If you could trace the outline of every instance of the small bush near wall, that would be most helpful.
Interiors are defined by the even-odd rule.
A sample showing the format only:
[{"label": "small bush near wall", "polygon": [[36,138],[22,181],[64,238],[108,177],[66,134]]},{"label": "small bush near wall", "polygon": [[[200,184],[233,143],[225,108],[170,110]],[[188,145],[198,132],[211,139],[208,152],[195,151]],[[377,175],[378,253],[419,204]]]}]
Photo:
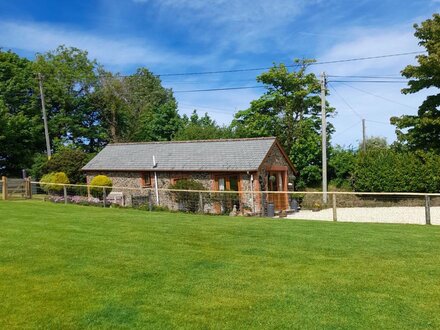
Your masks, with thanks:
[{"label": "small bush near wall", "polygon": [[[101,198],[103,197],[103,189],[98,187],[112,187],[112,183],[113,184],[111,179],[104,175],[97,175],[91,180],[90,185],[93,186],[98,186],[96,187],[92,187],[91,189],[91,193],[92,193],[94,197]],[[110,192],[112,188],[105,188],[107,196]]]},{"label": "small bush near wall", "polygon": [[[177,191],[169,192],[173,197],[179,206],[179,210],[184,211],[191,212],[195,213],[203,208],[203,205],[200,205],[200,198],[199,193],[196,193],[184,191],[181,192]],[[206,190],[203,184],[197,181],[188,179],[178,180],[174,185],[170,185],[169,189],[182,190]]]},{"label": "small bush near wall", "polygon": [[44,184],[41,184],[41,188],[45,191],[52,194],[56,194],[61,192],[62,190],[63,192],[63,186],[57,184],[68,184],[70,183],[69,179],[65,173],[63,172],[55,172],[44,175],[41,179],[41,182],[44,182]]}]

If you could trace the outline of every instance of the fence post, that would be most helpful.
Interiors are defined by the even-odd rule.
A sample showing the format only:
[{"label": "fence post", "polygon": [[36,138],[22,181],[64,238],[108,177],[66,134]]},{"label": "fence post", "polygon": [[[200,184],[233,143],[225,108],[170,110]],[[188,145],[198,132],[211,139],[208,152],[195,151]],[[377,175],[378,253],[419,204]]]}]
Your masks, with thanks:
[{"label": "fence post", "polygon": [[200,213],[204,213],[203,197],[201,192],[199,192],[199,211]]},{"label": "fence post", "polygon": [[89,202],[91,198],[91,190],[89,185],[87,185],[87,195]]},{"label": "fence post", "polygon": [[103,205],[105,209],[106,205],[106,196],[107,198],[106,194],[106,190],[104,186],[103,189]]},{"label": "fence post", "polygon": [[28,190],[28,198],[31,199],[32,199],[32,181],[31,177],[29,177],[27,178]]},{"label": "fence post", "polygon": [[29,197],[29,183],[28,185],[29,181],[28,178],[24,178],[23,180],[24,190],[24,196],[27,200]]},{"label": "fence post", "polygon": [[151,213],[152,209],[152,194],[151,190],[148,190],[148,202],[149,210]]},{"label": "fence post", "polygon": [[430,205],[430,197],[429,195],[425,195],[425,217],[426,225],[431,225]]},{"label": "fence post", "polygon": [[7,200],[8,198],[8,189],[7,178],[6,176],[2,176],[2,198],[3,200]]},{"label": "fence post", "polygon": [[333,193],[332,196],[333,213],[333,221],[337,222],[337,208],[336,197],[336,193]]},{"label": "fence post", "polygon": [[66,185],[63,185],[64,200],[64,204],[68,205],[67,204],[67,189]]}]

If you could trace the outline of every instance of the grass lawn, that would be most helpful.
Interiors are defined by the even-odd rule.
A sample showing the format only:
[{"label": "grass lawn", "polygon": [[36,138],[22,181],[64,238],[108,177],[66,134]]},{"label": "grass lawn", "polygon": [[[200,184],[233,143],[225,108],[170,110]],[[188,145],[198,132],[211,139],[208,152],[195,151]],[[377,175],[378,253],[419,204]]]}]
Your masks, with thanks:
[{"label": "grass lawn", "polygon": [[142,211],[59,205],[36,201],[0,202],[0,328],[55,328],[62,329],[89,328],[296,328],[440,328],[440,227],[431,226],[337,223],[224,217],[163,213],[151,213]]}]

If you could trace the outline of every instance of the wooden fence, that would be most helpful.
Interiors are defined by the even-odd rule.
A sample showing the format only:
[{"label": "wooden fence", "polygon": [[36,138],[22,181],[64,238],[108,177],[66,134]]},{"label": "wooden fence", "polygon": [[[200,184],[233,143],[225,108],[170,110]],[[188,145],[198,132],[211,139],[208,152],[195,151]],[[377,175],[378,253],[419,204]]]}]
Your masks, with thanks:
[{"label": "wooden fence", "polygon": [[[230,191],[200,190],[156,189],[152,188],[130,187],[109,187],[75,184],[60,184],[39,182],[31,181],[31,178],[23,179],[13,179],[2,177],[0,182],[1,196],[3,200],[20,198],[25,199],[31,199],[35,193],[37,188],[45,185],[60,186],[59,193],[64,199],[64,203],[68,203],[68,195],[73,196],[72,191],[77,191],[81,188],[82,194],[90,198],[91,196],[91,190],[101,190],[101,202],[104,206],[108,206],[109,202],[106,197],[110,191],[120,191],[138,193],[140,192],[148,197],[147,200],[150,207],[157,202],[151,198],[157,191],[162,193],[183,192],[198,194],[200,200],[203,200],[202,195],[219,194],[227,196],[229,194],[252,195],[256,197],[251,200],[263,199],[268,194],[288,194],[291,200],[295,199],[301,201],[301,205],[304,210],[308,210],[313,209],[315,204],[319,204],[322,199],[322,192],[310,191],[267,191],[263,192],[259,191]],[[372,192],[328,192],[329,198],[328,204],[320,205],[321,209],[331,209],[331,214],[330,216],[333,221],[338,221],[338,208],[369,208],[380,207],[391,208],[396,206],[424,208],[424,224],[431,224],[431,210],[433,205],[435,206],[434,219],[438,222],[438,209],[440,206],[440,193],[432,193],[384,192],[380,193]],[[40,194],[47,194],[43,190],[39,189]]]}]

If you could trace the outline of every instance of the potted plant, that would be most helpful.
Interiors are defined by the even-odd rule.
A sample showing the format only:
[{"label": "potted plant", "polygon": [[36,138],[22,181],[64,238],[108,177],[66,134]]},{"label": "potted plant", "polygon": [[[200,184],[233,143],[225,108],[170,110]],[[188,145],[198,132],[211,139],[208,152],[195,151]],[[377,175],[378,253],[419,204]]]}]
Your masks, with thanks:
[{"label": "potted plant", "polygon": [[313,203],[312,210],[314,212],[320,211],[322,208],[322,207],[321,203],[316,201],[316,202]]}]

